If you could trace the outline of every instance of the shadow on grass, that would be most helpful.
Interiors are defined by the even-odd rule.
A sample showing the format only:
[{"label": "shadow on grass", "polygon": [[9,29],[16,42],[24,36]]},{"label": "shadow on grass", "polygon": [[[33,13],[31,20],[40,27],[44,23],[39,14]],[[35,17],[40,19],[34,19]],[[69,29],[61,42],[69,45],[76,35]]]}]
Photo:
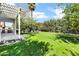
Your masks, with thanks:
[{"label": "shadow on grass", "polygon": [[24,41],[17,43],[13,45],[5,46],[0,46],[0,55],[3,56],[41,56],[45,55],[48,50],[48,46],[49,44],[48,43],[35,41],[27,40],[29,41]]},{"label": "shadow on grass", "polygon": [[[79,56],[79,53],[75,51],[67,49],[64,49],[69,52],[70,52],[72,56]],[[65,54],[64,51],[63,53]]]},{"label": "shadow on grass", "polygon": [[68,34],[59,34],[58,33],[57,38],[62,40],[63,41],[67,43],[70,42],[76,44],[78,44],[79,42],[79,36]]}]

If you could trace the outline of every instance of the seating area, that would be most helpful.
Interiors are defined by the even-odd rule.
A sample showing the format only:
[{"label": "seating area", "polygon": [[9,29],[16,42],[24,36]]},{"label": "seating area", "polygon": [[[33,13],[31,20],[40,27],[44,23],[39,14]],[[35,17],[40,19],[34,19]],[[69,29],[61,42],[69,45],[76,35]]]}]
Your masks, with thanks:
[{"label": "seating area", "polygon": [[[19,41],[17,40],[22,40],[20,39],[19,39],[18,34],[15,34],[13,29],[9,28],[7,29],[6,30],[4,26],[1,31],[1,35],[0,44],[9,43]],[[22,36],[21,37],[22,39]]]},{"label": "seating area", "polygon": [[13,33],[13,30],[11,28],[5,29],[5,28],[4,26],[1,33]]},{"label": "seating area", "polygon": [[0,44],[9,43],[18,41],[22,40],[23,36],[22,34],[20,39],[19,40],[17,33],[16,35],[12,33],[2,33],[1,35],[1,39]]}]

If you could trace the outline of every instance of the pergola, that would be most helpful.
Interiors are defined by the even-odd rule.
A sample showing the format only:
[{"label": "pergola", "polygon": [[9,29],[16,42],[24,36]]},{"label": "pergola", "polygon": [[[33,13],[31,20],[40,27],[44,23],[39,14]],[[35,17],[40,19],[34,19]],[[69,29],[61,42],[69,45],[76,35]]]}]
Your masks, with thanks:
[{"label": "pergola", "polygon": [[[0,3],[0,21],[7,22],[12,22],[13,24],[13,35],[17,35],[18,37],[16,38],[20,39],[21,38],[20,35],[20,18],[21,12],[21,8],[19,8],[13,5],[11,5],[4,3]],[[1,31],[2,33],[2,28],[0,28],[0,42],[1,40],[5,40],[6,39],[2,39],[1,34],[2,36]],[[18,20],[17,24],[18,22],[18,29],[16,29],[16,20]],[[18,30],[18,34],[16,34],[16,30]],[[4,34],[5,34],[5,33],[4,32]],[[8,33],[7,32],[7,34],[8,34]],[[10,39],[11,39],[11,38],[10,37]]]}]

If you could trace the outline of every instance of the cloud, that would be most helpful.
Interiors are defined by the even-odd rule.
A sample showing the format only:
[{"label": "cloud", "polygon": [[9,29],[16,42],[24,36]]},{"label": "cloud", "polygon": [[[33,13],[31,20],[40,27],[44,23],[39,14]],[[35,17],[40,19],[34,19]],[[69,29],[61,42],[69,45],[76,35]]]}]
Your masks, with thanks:
[{"label": "cloud", "polygon": [[56,15],[52,17],[54,18],[58,18],[61,19],[65,14],[61,12],[65,11],[61,8],[51,9],[53,8],[48,8],[48,12],[49,11],[55,14]]},{"label": "cloud", "polygon": [[48,7],[48,11],[50,12],[54,12],[56,10],[52,9],[54,8]]},{"label": "cloud", "polygon": [[59,9],[55,9],[56,16],[54,17],[62,18],[64,15],[65,14],[61,12],[65,11],[61,8],[57,8]]},{"label": "cloud", "polygon": [[33,18],[37,18],[35,19],[42,18],[48,18],[48,16],[46,16],[44,12],[33,12]]}]

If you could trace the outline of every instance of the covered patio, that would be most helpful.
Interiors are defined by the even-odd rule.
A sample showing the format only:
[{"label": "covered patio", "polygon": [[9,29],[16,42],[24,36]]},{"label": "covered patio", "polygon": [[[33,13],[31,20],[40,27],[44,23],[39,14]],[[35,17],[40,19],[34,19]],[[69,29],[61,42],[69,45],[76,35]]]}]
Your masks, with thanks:
[{"label": "covered patio", "polygon": [[[0,3],[0,42],[4,42],[9,40],[19,40],[19,39],[22,39],[22,36],[20,35],[20,8],[17,8],[16,6],[13,6],[13,5],[9,5],[5,3]],[[9,23],[12,23],[12,26],[11,27],[7,27],[6,24],[4,23],[9,22]],[[18,27],[16,27],[16,22]],[[1,22],[3,22],[1,23]],[[16,31],[18,31],[16,32]],[[3,23],[3,24],[2,24]],[[9,24],[10,25],[10,24]]]}]

